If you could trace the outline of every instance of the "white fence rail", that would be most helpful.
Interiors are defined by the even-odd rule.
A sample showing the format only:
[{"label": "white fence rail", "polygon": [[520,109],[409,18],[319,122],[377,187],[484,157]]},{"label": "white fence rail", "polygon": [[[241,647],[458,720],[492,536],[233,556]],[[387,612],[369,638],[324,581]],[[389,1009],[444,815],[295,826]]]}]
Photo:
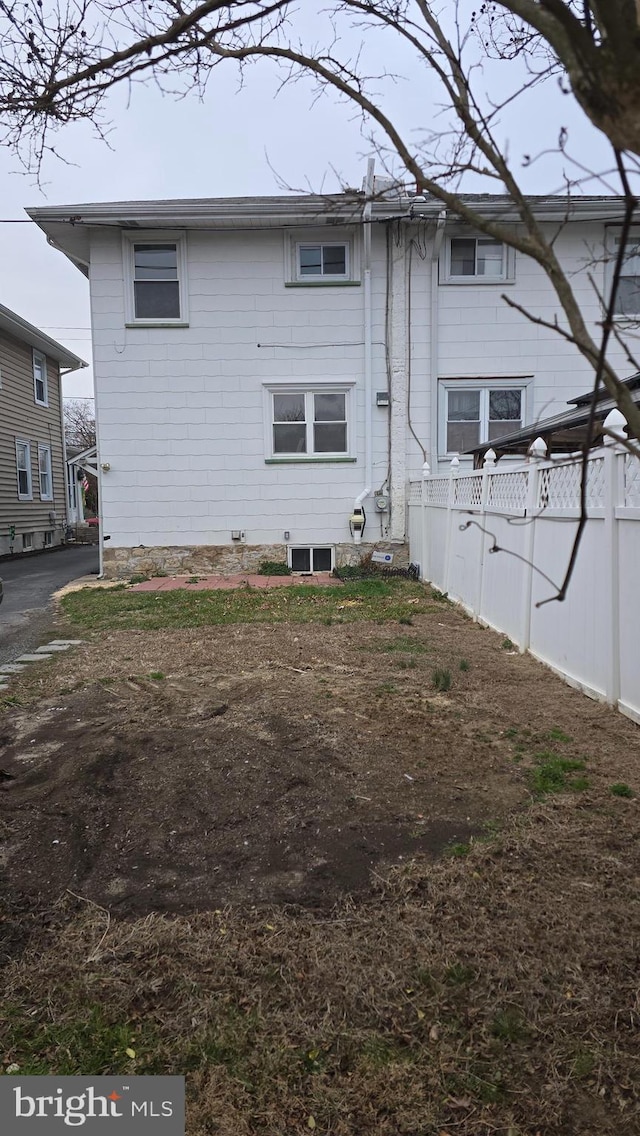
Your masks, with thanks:
[{"label": "white fence rail", "polygon": [[580,514],[581,460],[545,461],[543,443],[526,465],[508,469],[496,467],[491,449],[481,471],[460,474],[456,458],[447,476],[430,476],[426,467],[422,481],[412,482],[409,498],[409,535],[412,559],[421,565],[421,576],[463,606],[478,620],[504,633],[523,651],[529,651],[582,691],[610,704],[640,723],[640,607],[637,569],[640,564],[640,461],[612,438],[609,444],[591,454],[588,461],[586,501],[588,518],[565,601],[543,602],[556,594],[566,572]]}]

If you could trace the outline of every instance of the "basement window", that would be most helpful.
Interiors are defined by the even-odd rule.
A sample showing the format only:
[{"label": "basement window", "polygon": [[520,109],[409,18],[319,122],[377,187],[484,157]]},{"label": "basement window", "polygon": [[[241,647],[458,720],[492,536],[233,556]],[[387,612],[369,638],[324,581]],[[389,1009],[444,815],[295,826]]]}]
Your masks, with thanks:
[{"label": "basement window", "polygon": [[23,552],[32,551],[33,549],[33,533],[23,533],[22,536],[22,546]]},{"label": "basement window", "polygon": [[289,549],[289,565],[293,573],[307,574],[319,572],[331,572],[333,568],[333,549],[329,547],[295,547]]}]

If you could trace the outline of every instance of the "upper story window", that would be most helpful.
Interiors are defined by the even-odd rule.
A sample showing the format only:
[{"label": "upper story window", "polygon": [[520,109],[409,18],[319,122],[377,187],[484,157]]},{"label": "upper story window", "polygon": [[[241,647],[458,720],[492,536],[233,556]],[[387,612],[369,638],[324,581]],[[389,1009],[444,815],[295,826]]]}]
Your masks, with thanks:
[{"label": "upper story window", "polygon": [[514,279],[514,253],[504,243],[489,237],[461,237],[449,237],[445,244],[444,261],[441,267],[441,282],[456,283],[484,283],[489,284]]},{"label": "upper story window", "polygon": [[19,500],[26,501],[32,500],[31,459],[31,451],[29,442],[20,440],[16,440],[17,495]]},{"label": "upper story window", "polygon": [[441,424],[439,448],[441,453],[463,453],[485,442],[489,443],[503,435],[519,429],[524,422],[526,384],[517,384],[510,380],[488,380],[485,385],[473,381],[453,380],[440,383],[440,418]]},{"label": "upper story window", "polygon": [[340,226],[338,232],[329,234],[335,239],[327,239],[326,227],[285,232],[285,285],[289,287],[356,286],[360,284],[359,234],[352,228]]},{"label": "upper story window", "polygon": [[38,404],[44,406],[48,406],[47,364],[45,355],[33,349],[34,400]]},{"label": "upper story window", "polygon": [[133,240],[128,233],[125,237],[126,279],[126,323],[151,325],[182,324],[187,323],[186,300],[186,254],[184,237],[172,234],[152,239]]},{"label": "upper story window", "polygon": [[349,247],[347,243],[329,243],[305,244],[299,243],[297,247],[297,273],[300,280],[321,278],[335,280],[347,280],[349,273]]},{"label": "upper story window", "polygon": [[[636,233],[630,236],[627,241],[616,294],[615,309],[615,315],[631,318],[635,320],[640,319],[640,234]],[[621,237],[613,236],[610,242],[610,250],[612,257],[609,263],[610,272],[612,277],[620,245]]]}]

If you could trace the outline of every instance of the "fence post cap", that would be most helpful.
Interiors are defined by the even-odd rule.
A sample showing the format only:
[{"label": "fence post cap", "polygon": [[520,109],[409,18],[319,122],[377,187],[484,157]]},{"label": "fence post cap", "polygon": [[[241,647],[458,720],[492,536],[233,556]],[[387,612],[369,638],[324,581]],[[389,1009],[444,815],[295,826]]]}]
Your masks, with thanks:
[{"label": "fence post cap", "polygon": [[496,459],[496,452],[493,448],[489,448],[486,452],[484,458],[483,466],[491,466],[495,465]]},{"label": "fence post cap", "polygon": [[531,443],[529,450],[529,457],[532,459],[543,460],[546,456],[548,447],[543,438],[539,436]]},{"label": "fence post cap", "polygon": [[452,470],[457,470],[460,464],[459,457],[455,454],[451,461],[450,465]]},{"label": "fence post cap", "polygon": [[430,466],[426,459],[422,467],[422,477],[425,478],[430,475]]},{"label": "fence post cap", "polygon": [[606,417],[603,424],[604,427],[609,433],[605,435],[604,440],[605,445],[615,444],[617,439],[625,439],[627,431],[627,420],[618,408],[613,408]]}]

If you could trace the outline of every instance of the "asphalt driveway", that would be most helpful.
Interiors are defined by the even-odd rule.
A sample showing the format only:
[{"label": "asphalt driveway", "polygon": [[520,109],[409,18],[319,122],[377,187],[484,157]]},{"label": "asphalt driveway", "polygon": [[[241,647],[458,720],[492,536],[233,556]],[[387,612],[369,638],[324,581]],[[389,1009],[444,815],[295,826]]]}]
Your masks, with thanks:
[{"label": "asphalt driveway", "polygon": [[49,629],[53,614],[51,595],[67,583],[80,576],[98,571],[98,546],[70,546],[59,550],[14,560],[0,561],[0,575],[4,583],[4,599],[0,606],[0,664],[10,662],[19,655],[38,646]]}]

